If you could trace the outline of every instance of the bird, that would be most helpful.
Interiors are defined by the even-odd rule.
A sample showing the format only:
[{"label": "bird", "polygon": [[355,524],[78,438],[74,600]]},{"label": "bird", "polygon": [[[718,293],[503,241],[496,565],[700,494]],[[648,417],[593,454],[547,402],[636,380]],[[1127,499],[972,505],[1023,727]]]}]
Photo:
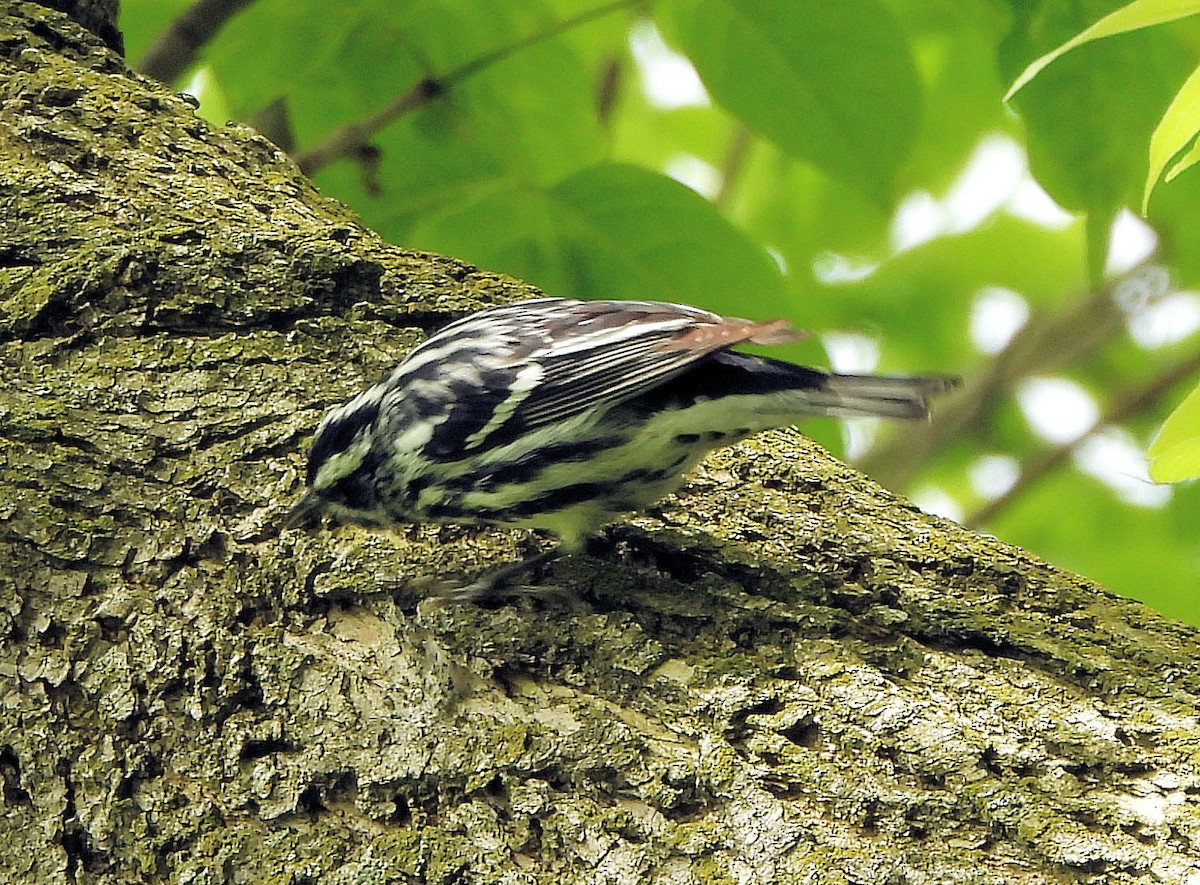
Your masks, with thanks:
[{"label": "bird", "polygon": [[582,300],[546,297],[488,308],[454,321],[417,346],[381,380],[326,414],[316,429],[307,462],[306,491],[284,519],[287,528],[308,523],[316,516],[374,527],[433,522],[531,529],[557,537],[557,547],[500,568],[447,595],[456,600],[477,600],[500,592],[520,576],[563,554],[578,551],[600,528],[628,513],[642,511],[676,489],[707,452],[769,428],[791,425],[807,415],[925,419],[931,397],[955,385],[951,377],[840,374],[734,350],[738,344],[781,345],[805,336],[784,320],[757,322],[663,301]]}]

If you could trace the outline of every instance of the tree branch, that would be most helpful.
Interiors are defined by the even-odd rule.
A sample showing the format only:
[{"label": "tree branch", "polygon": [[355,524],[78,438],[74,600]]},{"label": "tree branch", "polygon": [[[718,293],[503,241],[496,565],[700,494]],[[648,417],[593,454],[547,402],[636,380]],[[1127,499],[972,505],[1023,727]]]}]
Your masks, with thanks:
[{"label": "tree branch", "polygon": [[140,72],[168,84],[172,83],[192,66],[202,47],[219,31],[226,21],[249,4],[253,0],[197,0],[171,23],[146,50],[136,66]]},{"label": "tree branch", "polygon": [[1177,385],[1200,371],[1200,353],[1188,356],[1165,369],[1152,379],[1127,389],[1114,397],[1103,415],[1089,428],[1073,440],[1046,450],[1033,460],[1023,466],[1018,481],[1010,488],[969,515],[963,524],[970,527],[984,526],[1034,487],[1049,474],[1062,467],[1084,442],[1105,427],[1116,425],[1128,420],[1157,403]]},{"label": "tree branch", "polygon": [[928,424],[906,428],[867,453],[856,465],[890,488],[903,489],[937,448],[972,427],[985,426],[986,418],[1002,394],[1012,388],[1018,380],[1031,375],[1055,371],[1096,351],[1123,329],[1129,308],[1118,303],[1117,294],[1148,280],[1156,290],[1142,301],[1162,295],[1170,281],[1162,268],[1148,260],[1096,291],[1086,294],[1062,312],[1035,314],[1000,353],[996,354],[979,373],[966,379],[959,390],[940,402]]},{"label": "tree branch", "polygon": [[332,133],[315,145],[295,155],[295,160],[305,173],[311,175],[335,160],[356,155],[372,136],[397,119],[422,107],[467,78],[529,47],[545,41],[581,25],[619,10],[638,6],[645,0],[617,0],[563,20],[546,29],[519,39],[480,56],[444,74],[428,76],[402,93],[382,108]]},{"label": "tree branch", "polygon": [[1072,882],[1113,885],[1185,882],[1195,867],[1200,791],[1194,758],[1200,691],[1200,634],[990,538],[920,513],[794,433],[774,432],[713,453],[678,497],[609,531],[593,555],[565,558],[545,578],[570,593],[492,607],[431,605],[401,581],[474,572],[517,556],[521,535],[453,526],[417,526],[386,536],[353,527],[259,539],[242,528],[288,507],[301,489],[305,442],[324,411],[378,377],[435,325],[477,306],[529,296],[531,288],[450,259],[391,247],[314,189],[282,153],[247,128],[212,128],[166,87],[135,75],[67,18],[19,0],[0,0],[0,30],[13,63],[0,78],[0,316],[0,710],[0,882],[208,881],[242,871],[257,881],[586,882]]},{"label": "tree branch", "polygon": [[727,148],[721,171],[721,185],[714,201],[717,206],[727,208],[732,200],[740,177],[754,144],[753,133],[746,127],[738,124]]}]

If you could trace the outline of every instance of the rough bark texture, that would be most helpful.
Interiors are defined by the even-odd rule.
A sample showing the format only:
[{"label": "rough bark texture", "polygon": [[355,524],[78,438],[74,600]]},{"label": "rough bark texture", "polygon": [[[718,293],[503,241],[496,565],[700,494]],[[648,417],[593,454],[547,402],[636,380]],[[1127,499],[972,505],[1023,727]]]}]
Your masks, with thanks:
[{"label": "rough bark texture", "polygon": [[917,512],[794,434],[772,433],[712,457],[680,497],[612,532],[597,556],[566,559],[548,577],[577,595],[493,608],[435,606],[390,580],[463,572],[510,558],[528,538],[427,527],[391,536],[346,529],[273,538],[261,528],[297,497],[306,439],[324,409],[376,377],[433,325],[483,303],[529,294],[523,285],[450,260],[389,247],[312,189],[287,159],[247,129],[211,129],[183,99],[138,76],[80,27],[40,6],[0,0],[0,351],[5,381],[0,400],[0,878],[9,882],[446,882],[897,883],[1200,882],[1200,660],[1196,633],[1014,549]]}]

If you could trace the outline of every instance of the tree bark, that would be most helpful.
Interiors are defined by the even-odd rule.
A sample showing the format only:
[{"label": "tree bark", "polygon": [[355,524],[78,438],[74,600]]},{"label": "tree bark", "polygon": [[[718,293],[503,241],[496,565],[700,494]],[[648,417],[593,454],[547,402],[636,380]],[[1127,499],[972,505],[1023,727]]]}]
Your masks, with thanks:
[{"label": "tree bark", "polygon": [[440,606],[421,598],[421,579],[466,573],[513,558],[532,539],[514,534],[426,526],[386,535],[353,528],[276,534],[269,527],[299,494],[307,439],[324,410],[376,378],[431,328],[470,309],[531,294],[529,287],[453,260],[385,245],[339,204],[320,197],[286,157],[246,128],[213,129],[167,88],[129,72],[120,58],[68,18],[36,4],[0,0],[0,346],[5,382],[0,398],[0,879],[13,882],[574,882],[903,883],[1200,882],[1200,636],[1014,548],[918,512],[793,433],[775,432],[713,455],[678,497],[609,531],[593,554],[563,560],[545,579],[568,593],[494,607]]}]

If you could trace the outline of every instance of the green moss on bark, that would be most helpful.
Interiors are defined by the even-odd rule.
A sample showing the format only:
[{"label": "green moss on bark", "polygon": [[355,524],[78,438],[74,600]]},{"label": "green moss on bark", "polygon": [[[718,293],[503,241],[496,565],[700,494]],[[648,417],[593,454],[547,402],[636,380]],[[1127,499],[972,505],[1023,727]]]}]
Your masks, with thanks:
[{"label": "green moss on bark", "polygon": [[917,512],[791,432],[774,432],[713,455],[678,497],[609,531],[594,553],[558,562],[543,580],[565,592],[485,610],[423,601],[421,587],[514,558],[535,538],[431,525],[382,535],[354,528],[276,535],[271,526],[300,491],[305,442],[323,411],[380,374],[436,324],[486,303],[530,295],[531,288],[450,260],[389,247],[316,192],[274,148],[246,129],[210,129],[181,98],[135,76],[85,32],[38,5],[0,2],[0,185],[7,266],[0,270],[0,354],[7,383],[0,393],[0,836],[0,877],[15,882],[548,882],[1181,882],[1200,874],[1198,634],[1012,548]]}]

